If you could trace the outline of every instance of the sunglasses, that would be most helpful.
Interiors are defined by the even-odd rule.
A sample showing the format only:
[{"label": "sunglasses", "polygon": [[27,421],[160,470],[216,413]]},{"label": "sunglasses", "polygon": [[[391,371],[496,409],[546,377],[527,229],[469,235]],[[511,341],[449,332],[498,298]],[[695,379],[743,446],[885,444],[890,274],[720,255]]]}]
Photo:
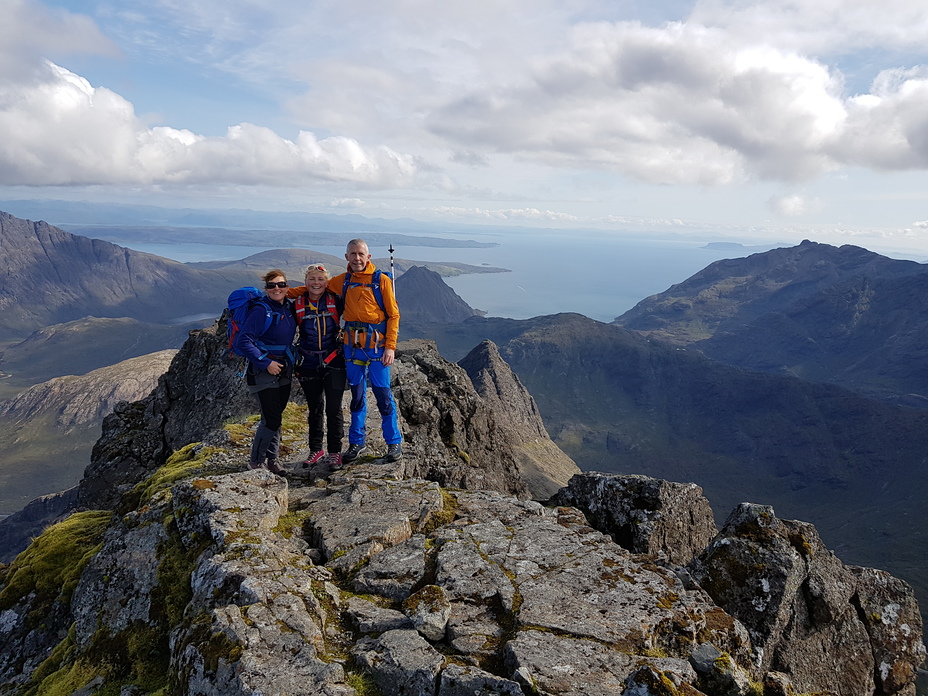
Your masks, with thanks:
[{"label": "sunglasses", "polygon": [[279,288],[283,289],[288,287],[288,281],[280,281],[276,282],[265,282],[265,288],[268,289]]}]

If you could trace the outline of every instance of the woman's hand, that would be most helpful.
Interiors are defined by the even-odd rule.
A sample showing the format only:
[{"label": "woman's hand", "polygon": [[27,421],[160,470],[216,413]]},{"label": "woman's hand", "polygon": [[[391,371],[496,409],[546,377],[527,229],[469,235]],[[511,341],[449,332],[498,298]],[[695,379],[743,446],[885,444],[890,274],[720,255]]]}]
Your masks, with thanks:
[{"label": "woman's hand", "polygon": [[283,368],[283,364],[272,360],[266,369],[267,369],[268,373],[275,376],[281,373]]}]

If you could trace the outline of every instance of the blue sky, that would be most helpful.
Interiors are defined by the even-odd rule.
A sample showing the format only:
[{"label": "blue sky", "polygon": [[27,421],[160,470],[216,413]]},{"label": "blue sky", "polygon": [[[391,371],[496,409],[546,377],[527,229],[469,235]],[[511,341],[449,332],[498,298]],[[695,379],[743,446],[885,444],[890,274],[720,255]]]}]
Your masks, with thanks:
[{"label": "blue sky", "polygon": [[928,254],[928,4],[901,0],[794,0],[790,2],[560,0],[277,0],[149,0],[146,4],[116,0],[0,0],[0,198],[47,198],[191,206],[354,213],[375,217],[409,217],[436,222],[512,224],[659,234],[669,231],[745,241],[818,241]]}]

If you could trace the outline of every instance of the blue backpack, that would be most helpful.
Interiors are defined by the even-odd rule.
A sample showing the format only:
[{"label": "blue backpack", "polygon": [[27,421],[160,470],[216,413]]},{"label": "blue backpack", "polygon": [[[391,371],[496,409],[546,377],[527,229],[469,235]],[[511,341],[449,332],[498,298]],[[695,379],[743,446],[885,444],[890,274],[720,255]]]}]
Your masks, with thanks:
[{"label": "blue backpack", "polygon": [[252,306],[259,304],[264,305],[266,312],[265,324],[261,333],[266,332],[270,327],[274,317],[274,313],[263,301],[263,294],[257,287],[245,286],[232,292],[228,299],[226,312],[228,319],[227,329],[228,345],[228,358],[234,355],[243,355],[235,349],[235,340]]}]

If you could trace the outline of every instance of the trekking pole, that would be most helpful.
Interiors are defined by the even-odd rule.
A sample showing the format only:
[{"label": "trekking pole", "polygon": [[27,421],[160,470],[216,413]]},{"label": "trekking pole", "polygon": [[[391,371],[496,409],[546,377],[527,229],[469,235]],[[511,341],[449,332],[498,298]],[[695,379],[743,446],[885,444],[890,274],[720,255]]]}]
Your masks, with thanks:
[{"label": "trekking pole", "polygon": [[394,281],[393,285],[394,295],[396,294],[396,285],[395,281],[396,279],[394,265],[394,248],[391,241],[388,250],[390,254],[390,265],[391,277]]}]

